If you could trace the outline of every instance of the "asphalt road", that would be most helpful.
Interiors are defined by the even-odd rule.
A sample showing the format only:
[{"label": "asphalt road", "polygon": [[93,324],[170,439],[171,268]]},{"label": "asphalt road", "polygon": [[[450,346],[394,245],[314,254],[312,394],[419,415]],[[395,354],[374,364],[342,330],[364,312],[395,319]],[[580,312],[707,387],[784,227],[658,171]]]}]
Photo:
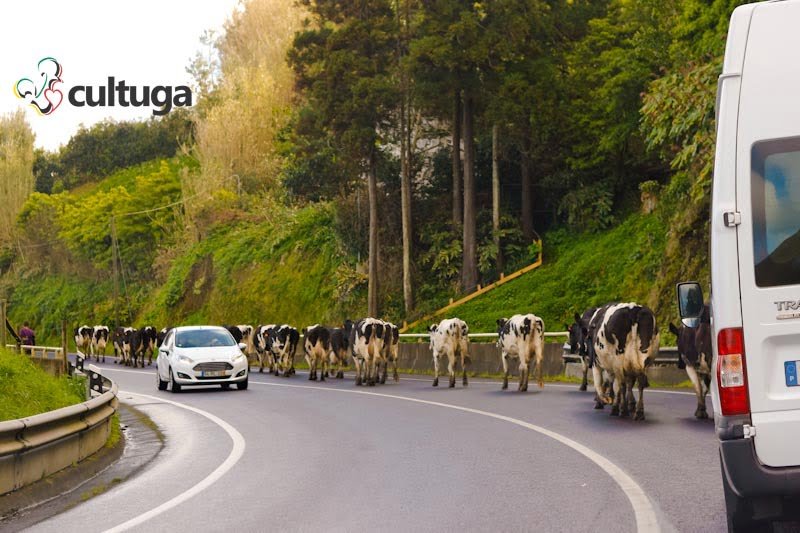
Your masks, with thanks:
[{"label": "asphalt road", "polygon": [[609,410],[594,411],[591,392],[579,392],[574,384],[546,384],[544,390],[501,391],[499,383],[472,379],[468,388],[431,387],[430,377],[401,377],[401,382],[374,387],[355,387],[352,379],[309,382],[304,372],[290,378],[251,374],[249,390],[194,389],[178,394],[157,391],[153,369],[124,369],[105,363],[109,376],[120,384],[120,398],[150,415],[167,437],[165,450],[139,475],[101,495],[33,527],[30,531],[218,531],[229,527],[241,531],[521,531],[724,531],[724,508],[713,422],[694,420],[694,394],[671,391],[646,390],[644,422],[609,417]]}]

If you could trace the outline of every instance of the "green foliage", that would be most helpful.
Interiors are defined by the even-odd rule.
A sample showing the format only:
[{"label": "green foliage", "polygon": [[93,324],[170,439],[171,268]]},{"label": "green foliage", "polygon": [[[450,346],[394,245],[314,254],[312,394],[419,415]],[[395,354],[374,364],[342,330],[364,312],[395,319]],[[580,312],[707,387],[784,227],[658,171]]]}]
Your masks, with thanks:
[{"label": "green foliage", "polygon": [[116,217],[116,228],[122,265],[132,274],[148,273],[158,248],[169,245],[182,210],[179,205],[173,208],[131,215],[137,212],[146,211],[176,202],[181,196],[180,170],[184,168],[191,169],[196,167],[196,163],[187,157],[157,160],[117,172],[93,188],[52,195],[33,193],[23,206],[17,222],[33,245],[47,243],[57,236],[76,258],[86,261],[98,269],[110,268],[112,258],[111,243],[111,217]]},{"label": "green foliage", "polygon": [[[578,234],[564,229],[551,230],[543,236],[545,260],[543,266],[460,306],[449,314],[466,320],[473,332],[490,332],[496,329],[496,319],[518,313],[532,312],[543,318],[548,331],[562,331],[575,312],[581,312],[589,307],[613,301],[637,301],[651,306],[657,314],[663,334],[666,321],[674,317],[673,301],[650,301],[650,287],[658,274],[668,231],[655,214],[648,215],[633,214],[623,220],[617,227],[603,232]],[[417,330],[423,331],[428,325],[423,324]]]},{"label": "green foliage", "polygon": [[29,357],[0,348],[0,422],[34,415],[79,403],[85,400],[85,392],[83,380],[65,377],[56,378],[46,373],[32,362]]},{"label": "green foliage", "polygon": [[159,323],[270,323],[287,322],[301,327],[315,322],[328,321],[337,323],[350,313],[356,313],[364,302],[360,289],[364,282],[362,277],[346,266],[347,258],[343,252],[333,224],[335,214],[330,204],[319,204],[295,211],[287,210],[273,223],[254,223],[242,222],[219,227],[206,239],[196,244],[172,264],[167,281],[143,311],[144,321]]},{"label": "green foliage", "polygon": [[123,168],[132,166],[152,159],[173,157],[181,145],[190,141],[192,129],[188,114],[185,110],[177,109],[162,117],[140,122],[132,121],[117,122],[110,120],[102,121],[88,128],[81,128],[57,154],[38,151],[34,165],[38,192],[50,192],[56,175],[68,187],[96,180]]}]

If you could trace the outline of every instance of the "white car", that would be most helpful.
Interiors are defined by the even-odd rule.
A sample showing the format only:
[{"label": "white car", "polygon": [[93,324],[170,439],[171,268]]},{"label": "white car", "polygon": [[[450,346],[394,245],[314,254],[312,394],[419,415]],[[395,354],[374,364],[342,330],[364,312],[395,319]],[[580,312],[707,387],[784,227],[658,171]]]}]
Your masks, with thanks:
[{"label": "white car", "polygon": [[[729,531],[751,531],[762,525],[757,523],[800,519],[800,388],[797,377],[800,364],[800,147],[800,62],[796,59],[800,43],[800,0],[743,5],[734,11],[729,28],[723,69],[717,91],[717,131],[710,227],[711,316],[713,364],[711,388]],[[702,312],[703,297],[698,283],[679,284],[679,305],[683,319],[696,319]]]},{"label": "white car", "polygon": [[245,345],[237,343],[232,335],[225,328],[214,326],[184,326],[170,330],[158,351],[157,364],[157,385],[159,390],[165,390],[170,386],[171,391],[176,393],[186,386],[197,386],[220,385],[224,390],[235,384],[240,391],[248,388],[249,362],[244,352]]}]

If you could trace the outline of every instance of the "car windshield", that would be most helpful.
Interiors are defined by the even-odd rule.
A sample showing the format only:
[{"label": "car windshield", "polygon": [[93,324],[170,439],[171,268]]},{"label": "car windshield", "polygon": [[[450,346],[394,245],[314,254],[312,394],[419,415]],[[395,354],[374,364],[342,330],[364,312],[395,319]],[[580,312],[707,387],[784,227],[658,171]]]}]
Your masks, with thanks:
[{"label": "car windshield", "polygon": [[176,335],[175,346],[181,348],[223,347],[236,346],[235,340],[230,333],[224,330],[209,329],[207,330],[197,330],[179,331]]}]

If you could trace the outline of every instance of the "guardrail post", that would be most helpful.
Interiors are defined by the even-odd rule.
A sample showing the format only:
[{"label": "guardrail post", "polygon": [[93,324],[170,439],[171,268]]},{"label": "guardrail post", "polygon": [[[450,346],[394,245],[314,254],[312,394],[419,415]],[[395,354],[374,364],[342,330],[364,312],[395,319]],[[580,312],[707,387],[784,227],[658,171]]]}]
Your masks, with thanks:
[{"label": "guardrail post", "polygon": [[98,372],[94,371],[90,371],[89,378],[90,376],[90,389],[96,391],[101,394],[103,393],[103,378]]}]

